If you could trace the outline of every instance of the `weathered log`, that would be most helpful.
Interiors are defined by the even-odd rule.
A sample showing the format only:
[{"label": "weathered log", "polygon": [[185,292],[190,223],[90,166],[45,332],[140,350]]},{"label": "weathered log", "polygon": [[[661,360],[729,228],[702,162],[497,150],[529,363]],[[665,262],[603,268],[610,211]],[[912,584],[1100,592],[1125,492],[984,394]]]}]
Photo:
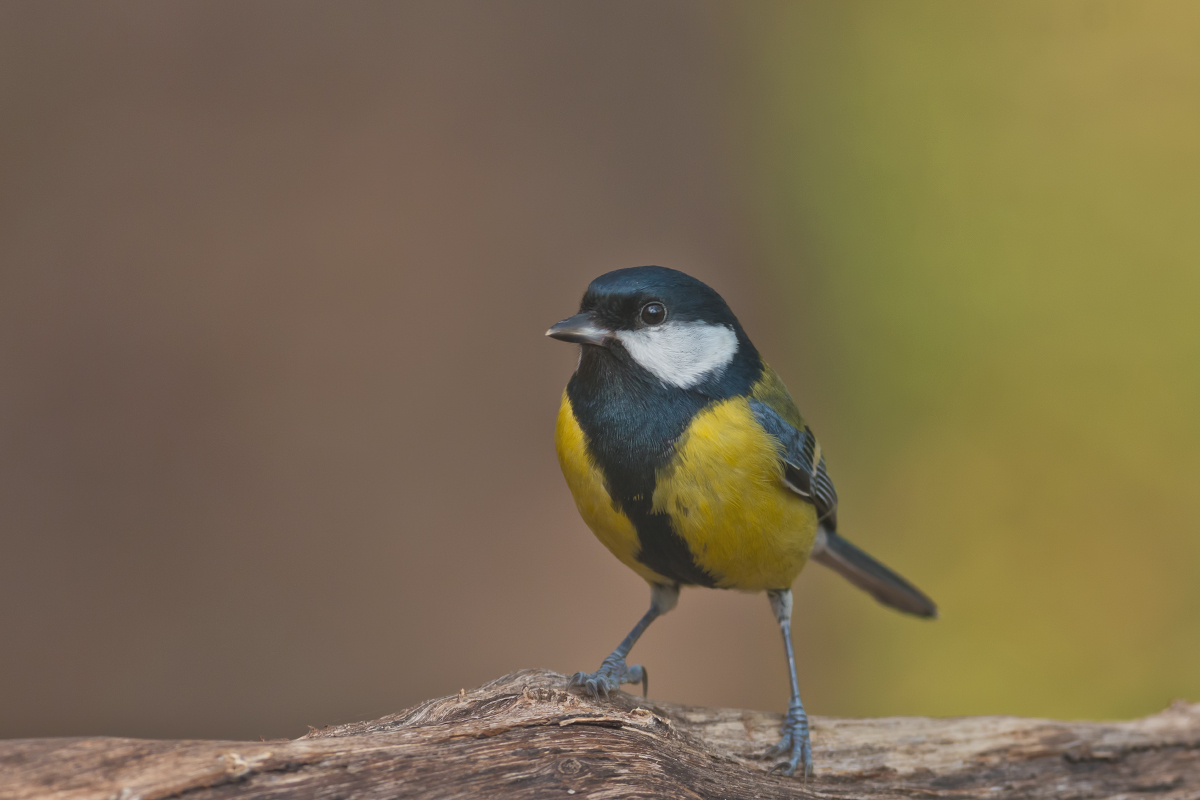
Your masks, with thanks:
[{"label": "weathered log", "polygon": [[314,731],[299,739],[264,742],[134,740],[115,738],[17,740],[0,742],[0,797],[13,800],[52,797],[67,800],[154,800],[185,795],[192,800],[215,798],[435,798],[638,797],[747,798],[798,797],[1108,798],[1121,795],[1188,800],[1200,799],[1200,704],[1178,703],[1146,719],[1117,723],[1067,722],[1009,717],[841,719],[814,717],[812,734],[817,772],[806,780],[775,775],[761,753],[778,737],[779,715],[752,711],[697,708],[654,702],[620,692],[607,700],[591,700],[567,691],[565,677],[545,671],[522,671],[470,691],[424,703],[405,712],[373,721]]}]

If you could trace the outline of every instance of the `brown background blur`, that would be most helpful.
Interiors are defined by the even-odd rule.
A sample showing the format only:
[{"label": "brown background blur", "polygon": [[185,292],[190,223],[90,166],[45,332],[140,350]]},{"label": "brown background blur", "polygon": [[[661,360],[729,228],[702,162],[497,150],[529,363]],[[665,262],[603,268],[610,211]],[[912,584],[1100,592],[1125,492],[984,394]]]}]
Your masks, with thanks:
[{"label": "brown background blur", "polygon": [[[846,532],[938,598],[945,617],[927,625],[885,611],[825,573],[800,579],[797,630],[803,696],[814,713],[1030,713],[1096,716],[1152,712],[1178,694],[1200,699],[1195,485],[1200,476],[1197,184],[1197,17],[1187,4],[1012,6],[998,12],[946,4],[611,2],[63,3],[41,0],[0,5],[0,737],[107,735],[252,738],[381,715],[524,667],[592,670],[646,608],[646,586],[599,546],[578,519],[552,453],[552,419],[577,353],[541,333],[574,309],[588,280],[612,268],[653,263],[685,269],[723,293],[822,436],[843,500]],[[778,635],[763,597],[690,590],[635,650],[660,699],[783,710],[787,689]]]}]

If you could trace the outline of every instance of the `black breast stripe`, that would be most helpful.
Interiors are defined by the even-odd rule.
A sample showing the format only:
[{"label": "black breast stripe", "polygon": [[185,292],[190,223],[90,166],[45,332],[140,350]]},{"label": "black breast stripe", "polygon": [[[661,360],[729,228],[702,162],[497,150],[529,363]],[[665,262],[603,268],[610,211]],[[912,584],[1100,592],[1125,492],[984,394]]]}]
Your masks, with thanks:
[{"label": "black breast stripe", "polygon": [[714,587],[717,580],[696,563],[685,540],[674,529],[668,515],[651,511],[657,472],[673,456],[675,444],[696,412],[711,400],[698,394],[669,390],[657,381],[641,381],[632,386],[628,384],[638,378],[627,369],[618,369],[606,359],[585,359],[566,389],[578,423],[586,436],[589,452],[604,475],[609,494],[634,525],[639,537],[638,561],[659,574],[681,584]]},{"label": "black breast stripe", "polygon": [[747,394],[764,370],[758,352],[739,329],[737,354],[727,369],[686,390],[664,384],[630,358],[617,343],[604,348],[584,346],[579,366],[566,390],[592,456],[604,475],[609,494],[636,527],[640,548],[637,559],[655,572],[678,583],[714,587],[717,578],[697,564],[685,540],[675,530],[668,514],[652,512],[656,475],[674,457],[676,444],[698,412],[714,402]]}]

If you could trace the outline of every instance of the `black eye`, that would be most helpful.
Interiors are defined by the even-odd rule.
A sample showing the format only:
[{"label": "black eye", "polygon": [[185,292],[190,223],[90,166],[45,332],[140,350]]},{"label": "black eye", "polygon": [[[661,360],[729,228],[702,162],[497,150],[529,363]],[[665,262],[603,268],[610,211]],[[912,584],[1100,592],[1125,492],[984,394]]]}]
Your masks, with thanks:
[{"label": "black eye", "polygon": [[666,316],[666,309],[664,305],[658,302],[652,302],[645,305],[641,311],[641,320],[647,325],[657,325],[663,322]]}]

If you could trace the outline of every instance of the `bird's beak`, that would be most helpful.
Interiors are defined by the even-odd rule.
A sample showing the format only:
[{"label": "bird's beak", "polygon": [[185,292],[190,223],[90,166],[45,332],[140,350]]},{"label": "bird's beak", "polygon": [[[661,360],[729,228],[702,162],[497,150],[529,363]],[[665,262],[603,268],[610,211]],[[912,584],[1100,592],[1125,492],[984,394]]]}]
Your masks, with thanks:
[{"label": "bird's beak", "polygon": [[546,336],[568,342],[604,346],[608,343],[611,332],[599,325],[590,313],[581,313],[564,320],[554,325],[546,332]]}]

